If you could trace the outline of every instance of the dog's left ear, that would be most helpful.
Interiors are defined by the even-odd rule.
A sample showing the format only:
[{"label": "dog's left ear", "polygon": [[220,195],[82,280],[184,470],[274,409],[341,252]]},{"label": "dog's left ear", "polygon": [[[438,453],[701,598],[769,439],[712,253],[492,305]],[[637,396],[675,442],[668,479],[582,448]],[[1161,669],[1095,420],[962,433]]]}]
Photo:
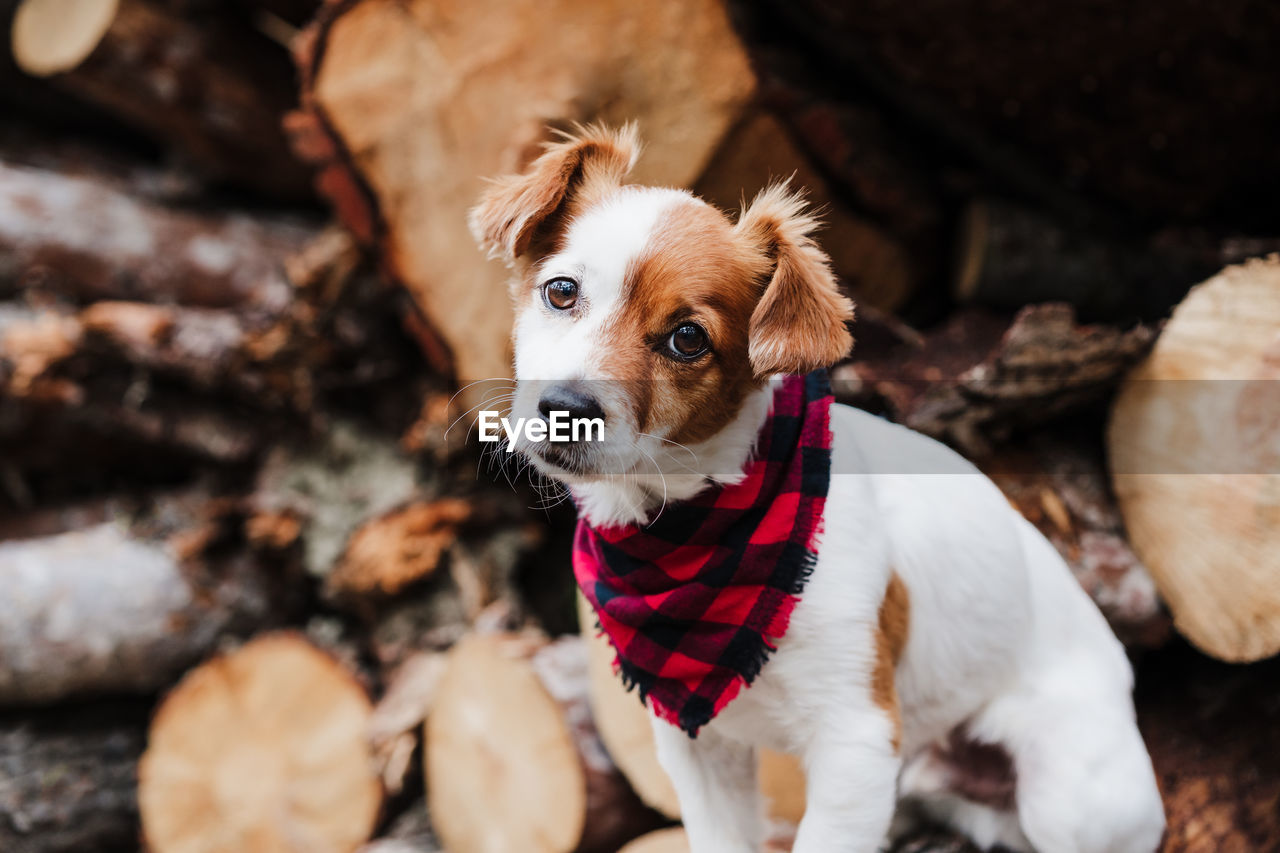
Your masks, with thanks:
[{"label": "dog's left ear", "polygon": [[847,355],[853,342],[846,325],[853,317],[853,303],[839,291],[829,259],[810,236],[819,223],[807,213],[804,198],[783,182],[763,190],[740,216],[736,229],[774,262],[772,275],[749,322],[749,356],[754,374],[761,378],[779,373],[801,374],[830,365]]},{"label": "dog's left ear", "polygon": [[583,128],[551,144],[523,173],[496,179],[469,213],[469,226],[479,245],[491,257],[504,259],[509,265],[537,248],[575,204],[589,202],[620,186],[634,164],[639,148],[635,127],[629,124],[614,131],[599,124]]}]

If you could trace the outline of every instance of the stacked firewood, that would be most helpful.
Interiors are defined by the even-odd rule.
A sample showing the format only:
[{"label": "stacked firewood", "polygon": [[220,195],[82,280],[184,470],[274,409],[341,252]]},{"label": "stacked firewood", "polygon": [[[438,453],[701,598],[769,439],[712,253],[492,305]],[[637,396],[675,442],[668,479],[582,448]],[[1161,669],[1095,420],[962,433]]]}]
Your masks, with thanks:
[{"label": "stacked firewood", "polygon": [[[0,624],[0,850],[366,853],[673,853],[687,849],[671,784],[656,761],[645,710],[612,675],[612,655],[574,591],[567,561],[573,511],[468,441],[469,411],[509,390],[511,317],[501,270],[473,248],[464,217],[487,177],[522,167],[554,133],[589,121],[637,122],[649,147],[635,180],[689,187],[725,208],[788,175],[824,210],[823,243],[859,309],[854,356],[832,371],[837,397],[942,439],[975,460],[1056,546],[1138,661],[1139,714],[1167,797],[1170,851],[1263,850],[1280,846],[1274,662],[1232,669],[1280,652],[1280,448],[1280,258],[1280,227],[1240,182],[1275,183],[1275,158],[1241,171],[1260,139],[1188,127],[1188,116],[1220,114],[1219,87],[1234,86],[1237,127],[1275,120],[1276,53],[1255,50],[1267,26],[1242,26],[1249,0],[1208,15],[1181,1],[1129,43],[1066,3],[1021,12],[993,2],[988,26],[967,31],[938,3],[927,27],[892,4],[771,3],[484,0],[7,0],[0,16]],[[804,774],[791,756],[764,754],[759,775],[773,850],[786,850],[804,808]],[[1050,133],[1041,114],[1068,74],[1124,122],[1075,121],[1098,107],[1072,101]],[[1166,43],[1179,83],[1143,72],[1131,101],[1098,68],[1129,68]],[[1017,34],[1075,32],[1046,75]],[[901,840],[900,851],[964,851],[961,840],[931,832]],[[1155,152],[1120,168],[1117,154],[1144,137]]]}]

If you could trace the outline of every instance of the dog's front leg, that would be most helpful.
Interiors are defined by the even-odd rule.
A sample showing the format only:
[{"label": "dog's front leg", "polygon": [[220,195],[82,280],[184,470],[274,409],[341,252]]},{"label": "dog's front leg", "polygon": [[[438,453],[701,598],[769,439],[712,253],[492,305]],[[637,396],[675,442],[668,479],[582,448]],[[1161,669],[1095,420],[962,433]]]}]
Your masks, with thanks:
[{"label": "dog's front leg", "polygon": [[653,721],[659,761],[673,782],[680,803],[683,821],[692,853],[759,853],[761,842],[760,804],[756,780],[756,755],[754,747],[722,737],[705,728],[693,740],[680,729],[654,717]]},{"label": "dog's front leg", "polygon": [[873,853],[884,841],[893,817],[896,801],[896,786],[900,760],[893,743],[891,722],[875,710],[838,713],[817,728],[805,751],[806,779],[806,811],[800,825],[792,853]]}]

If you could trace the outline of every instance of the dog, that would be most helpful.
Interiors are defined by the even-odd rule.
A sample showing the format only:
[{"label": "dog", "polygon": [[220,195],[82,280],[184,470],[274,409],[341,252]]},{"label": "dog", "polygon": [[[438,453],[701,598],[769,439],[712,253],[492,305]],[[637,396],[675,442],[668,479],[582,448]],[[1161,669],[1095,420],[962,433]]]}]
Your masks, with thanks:
[{"label": "dog", "polygon": [[[744,853],[761,849],[763,826],[755,779],[755,749],[765,747],[799,756],[807,773],[806,809],[793,844],[795,853],[872,852],[919,818],[950,824],[980,846],[1046,853],[1151,853],[1161,842],[1165,819],[1152,765],[1134,720],[1131,667],[1119,642],[1053,547],[976,468],[939,442],[851,407],[830,406],[830,473],[814,560],[783,635],[772,639],[767,664],[696,736],[653,715],[658,758],[675,786],[692,853]],[[684,190],[626,184],[640,149],[634,129],[592,126],[554,141],[524,172],[493,181],[469,217],[480,247],[512,268],[516,386],[512,413],[535,420],[553,410],[605,421],[603,441],[557,444],[523,441],[515,448],[538,471],[566,486],[586,524],[645,526],[706,492],[741,480],[774,400],[770,377],[807,374],[847,356],[852,310],[813,235],[817,222],[785,183],[766,188],[733,219]]]}]

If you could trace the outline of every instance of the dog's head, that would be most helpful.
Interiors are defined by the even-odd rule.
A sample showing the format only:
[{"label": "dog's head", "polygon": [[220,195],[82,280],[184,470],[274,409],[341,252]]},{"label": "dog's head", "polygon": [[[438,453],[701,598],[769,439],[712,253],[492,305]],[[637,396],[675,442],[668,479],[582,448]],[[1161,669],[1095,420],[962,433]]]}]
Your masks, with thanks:
[{"label": "dog's head", "polygon": [[806,372],[843,358],[853,343],[846,327],[853,306],[838,290],[826,257],[810,236],[816,225],[800,197],[781,184],[761,192],[734,221],[686,191],[624,184],[639,151],[634,131],[591,127],[550,146],[521,174],[496,180],[470,214],[472,230],[482,247],[514,268],[516,390],[511,417],[535,418],[563,410],[572,418],[604,418],[603,441],[517,445],[544,473],[569,482],[640,470],[678,445],[695,446],[711,440],[737,416],[744,400],[773,374]]}]

